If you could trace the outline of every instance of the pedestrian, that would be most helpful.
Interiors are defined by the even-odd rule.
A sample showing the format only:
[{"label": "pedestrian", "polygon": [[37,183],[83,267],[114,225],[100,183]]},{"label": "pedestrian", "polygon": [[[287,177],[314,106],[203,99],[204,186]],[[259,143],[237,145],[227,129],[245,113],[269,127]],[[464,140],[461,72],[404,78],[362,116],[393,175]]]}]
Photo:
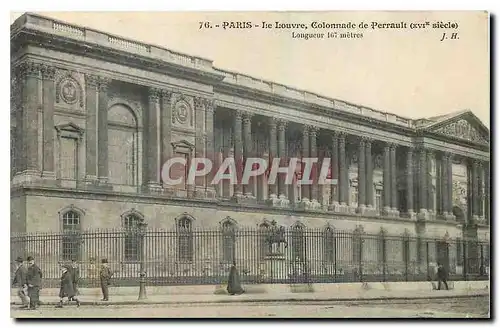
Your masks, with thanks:
[{"label": "pedestrian", "polygon": [[72,279],[73,275],[73,266],[63,266],[62,271],[59,296],[60,300],[58,305],[55,306],[58,308],[62,308],[64,299],[66,297],[68,298],[68,302],[71,301],[75,301],[78,308],[80,306],[80,302],[76,297],[73,281]]},{"label": "pedestrian", "polygon": [[438,263],[437,275],[438,281],[438,290],[441,290],[441,284],[443,283],[447,291],[449,288],[448,289],[447,278],[447,273],[445,269],[441,263]]},{"label": "pedestrian", "polygon": [[77,264],[75,259],[72,259],[71,267],[71,271],[73,286],[75,296],[78,296],[79,294],[78,288],[78,284],[80,277],[80,269]]},{"label": "pedestrian", "polygon": [[108,263],[107,259],[102,259],[101,261],[102,263],[100,271],[100,283],[103,296],[102,302],[103,301],[109,301],[109,293],[108,286],[110,285],[110,281],[113,274],[108,264]]},{"label": "pedestrian", "polygon": [[236,263],[237,262],[233,261],[233,265],[231,266],[229,275],[228,279],[228,283],[227,290],[230,295],[240,295],[240,294],[244,293],[244,291],[241,285],[240,278],[238,271],[236,267]]},{"label": "pedestrian", "polygon": [[27,275],[28,295],[30,300],[30,304],[29,309],[31,310],[35,310],[39,304],[39,294],[42,281],[42,272],[40,268],[36,265],[33,257],[29,255],[27,259],[28,263]]},{"label": "pedestrian", "polygon": [[17,266],[14,278],[12,284],[14,288],[17,284],[18,290],[18,296],[20,297],[22,304],[21,308],[29,308],[29,304],[30,304],[28,295],[27,274],[28,271],[26,266],[24,265],[24,261],[22,257],[18,257],[16,260],[16,266]]}]

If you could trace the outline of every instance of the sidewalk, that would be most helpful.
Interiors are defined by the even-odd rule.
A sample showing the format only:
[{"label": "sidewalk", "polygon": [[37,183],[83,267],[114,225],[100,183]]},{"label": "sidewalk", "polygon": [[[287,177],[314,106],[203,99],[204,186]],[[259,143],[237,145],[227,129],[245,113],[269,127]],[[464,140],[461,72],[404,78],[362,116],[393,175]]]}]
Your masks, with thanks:
[{"label": "sidewalk", "polygon": [[[93,296],[80,295],[79,299],[82,305],[122,305],[155,304],[175,305],[184,304],[198,304],[248,302],[303,302],[314,301],[319,302],[324,301],[339,302],[395,300],[439,299],[489,296],[489,290],[456,290],[408,291],[397,291],[367,290],[365,291],[353,291],[346,293],[340,293],[332,294],[331,292],[299,293],[263,294],[244,294],[235,296],[225,295],[154,295],[150,296],[145,300],[138,300],[138,295],[128,295],[116,296],[110,295],[110,301],[104,302]],[[40,298],[43,305],[56,305],[59,301],[58,296],[44,296]],[[19,298],[11,296],[11,304],[21,305]]]}]

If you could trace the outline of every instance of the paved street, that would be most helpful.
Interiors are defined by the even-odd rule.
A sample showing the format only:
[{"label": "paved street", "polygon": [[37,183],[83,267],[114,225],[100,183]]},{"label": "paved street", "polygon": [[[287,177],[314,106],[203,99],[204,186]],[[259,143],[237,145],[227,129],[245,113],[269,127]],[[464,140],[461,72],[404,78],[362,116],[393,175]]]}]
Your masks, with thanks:
[{"label": "paved street", "polygon": [[101,318],[107,317],[134,318],[142,317],[159,318],[187,318],[244,317],[289,317],[356,318],[362,317],[379,318],[383,317],[398,318],[416,318],[420,317],[443,318],[488,318],[488,297],[481,298],[433,301],[430,303],[425,301],[375,302],[340,302],[260,303],[243,304],[165,305],[108,306],[84,306],[77,308],[73,305],[60,309],[49,306],[45,306],[35,311],[20,310],[13,306],[11,313],[12,317],[32,318],[37,317],[63,318],[74,317]]}]

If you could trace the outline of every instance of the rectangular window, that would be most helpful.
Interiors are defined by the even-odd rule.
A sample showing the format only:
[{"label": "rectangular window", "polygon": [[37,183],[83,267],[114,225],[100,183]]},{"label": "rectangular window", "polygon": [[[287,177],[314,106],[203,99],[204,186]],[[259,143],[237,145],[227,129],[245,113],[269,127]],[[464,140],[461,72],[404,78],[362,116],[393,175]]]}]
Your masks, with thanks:
[{"label": "rectangular window", "polygon": [[77,140],[73,138],[61,137],[60,146],[60,178],[67,180],[77,180]]},{"label": "rectangular window", "polygon": [[386,241],[385,236],[380,236],[377,241],[378,246],[377,259],[378,264],[384,264],[386,261]]},{"label": "rectangular window", "polygon": [[361,260],[362,243],[361,236],[358,234],[353,234],[351,238],[352,242],[352,256],[353,264],[359,264]]},{"label": "rectangular window", "polygon": [[324,236],[324,261],[327,263],[335,263],[336,258],[335,241],[335,236],[333,232],[327,231]]}]

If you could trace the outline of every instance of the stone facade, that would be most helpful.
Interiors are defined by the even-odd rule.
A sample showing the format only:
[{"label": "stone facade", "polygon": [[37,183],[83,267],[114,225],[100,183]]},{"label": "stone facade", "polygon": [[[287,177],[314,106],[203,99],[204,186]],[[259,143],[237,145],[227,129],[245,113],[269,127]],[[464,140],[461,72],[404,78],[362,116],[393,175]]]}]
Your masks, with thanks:
[{"label": "stone facade", "polygon": [[[489,157],[489,130],[469,111],[419,120],[405,118],[216,68],[211,61],[124,39],[27,13],[12,24],[12,91],[11,120],[12,149],[11,222],[12,232],[56,232],[63,229],[62,214],[73,210],[80,214],[80,229],[118,228],[124,226],[124,215],[133,209],[152,228],[175,228],[177,217],[193,218],[193,227],[215,228],[228,216],[238,225],[255,227],[265,219],[275,219],[280,225],[289,226],[299,222],[308,228],[324,228],[328,225],[340,230],[353,231],[361,225],[365,233],[377,234],[383,229],[389,235],[408,235],[425,238],[489,238]],[[289,156],[332,157],[332,179],[337,179],[338,185],[286,186],[281,179],[274,185],[268,185],[265,177],[256,178],[248,185],[231,186],[226,181],[212,187],[207,179],[198,179],[194,186],[162,184],[161,169],[163,162],[174,155],[189,158],[207,156],[219,161],[227,157],[244,158],[254,155],[269,158]]]}]

